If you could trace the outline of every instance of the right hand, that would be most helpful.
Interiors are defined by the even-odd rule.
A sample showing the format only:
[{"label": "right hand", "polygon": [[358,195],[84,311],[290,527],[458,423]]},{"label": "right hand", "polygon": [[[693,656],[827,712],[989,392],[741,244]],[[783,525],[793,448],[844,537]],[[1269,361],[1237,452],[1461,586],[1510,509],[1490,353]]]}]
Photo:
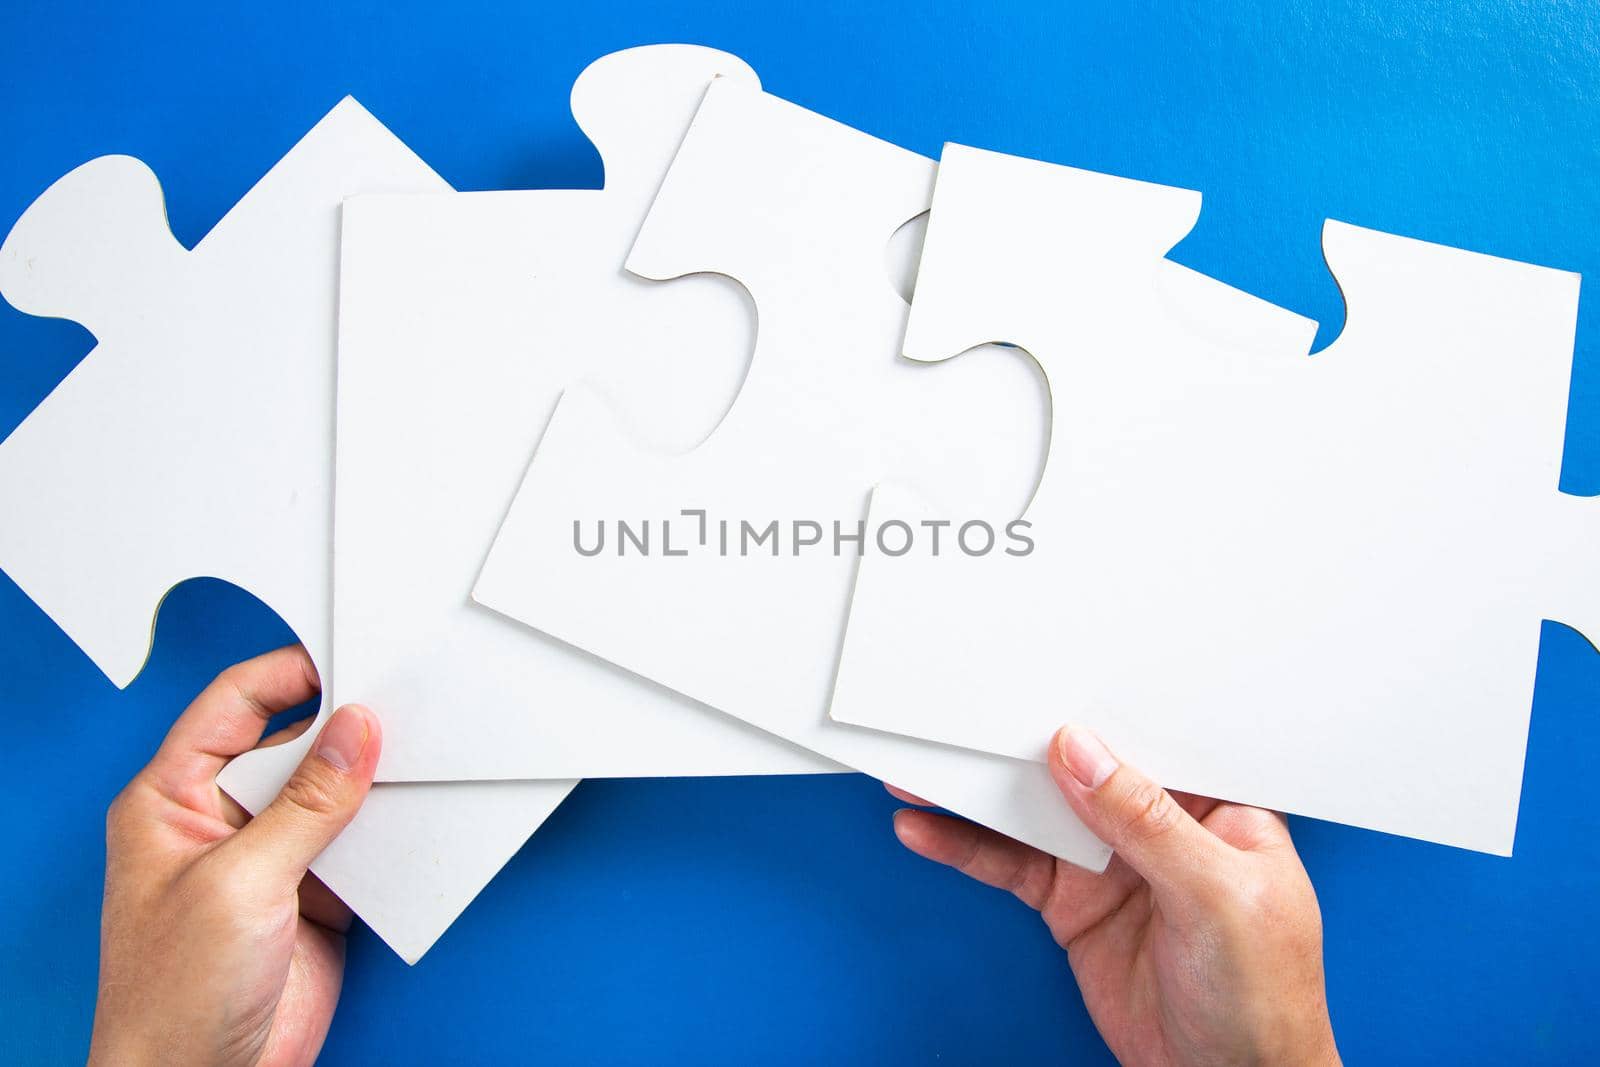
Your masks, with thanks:
[{"label": "right hand", "polygon": [[[1294,848],[1283,816],[1262,809],[1169,793],[1113,756],[1098,738],[1084,730],[1062,729],[1050,747],[1049,770],[1074,811],[1115,853],[1104,874],[1094,874],[972,823],[907,808],[895,814],[896,836],[916,853],[1012,893],[1041,914],[1058,943],[1066,950],[1088,1011],[1114,1056],[1130,1064],[1337,1064],[1339,1060],[1326,1004],[1320,912],[1312,885]],[[926,803],[891,786],[889,791],[912,804]]]}]

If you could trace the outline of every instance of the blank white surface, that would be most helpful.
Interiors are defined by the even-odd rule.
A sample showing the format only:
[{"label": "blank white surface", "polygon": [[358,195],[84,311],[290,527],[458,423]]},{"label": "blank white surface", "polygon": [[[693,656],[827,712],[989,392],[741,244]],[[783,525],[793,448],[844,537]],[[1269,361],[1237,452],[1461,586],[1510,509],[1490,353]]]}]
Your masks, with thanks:
[{"label": "blank white surface", "polygon": [[[0,446],[0,564],[119,687],[134,679],[148,657],[155,611],[166,592],[186,578],[212,575],[259,596],[291,626],[328,680],[335,316],[339,204],[348,193],[447,190],[447,185],[353,100],[340,103],[189,252],[176,242],[165,224],[162,194],[153,174],[137,160],[114,156],[93,160],[59,180],[29,208],[0,249],[0,292],[21,311],[76,320],[94,332],[99,344]],[[417,959],[565,796],[571,783],[535,781],[375,789],[351,827],[313,864],[313,870],[406,960]],[[273,797],[315,735],[239,759],[224,770],[220,782],[245,807],[256,811]]]},{"label": "blank white surface", "polygon": [[[1161,258],[1196,221],[1198,195],[951,145],[943,160],[904,351],[916,360],[943,361],[980,340],[1012,340],[1039,359],[1055,399],[1054,430],[1042,483],[1027,512],[1039,549],[1029,558],[871,557],[861,569],[833,709],[835,718],[1037,760],[1049,727],[1064,717],[1097,729],[1120,754],[1175,788],[1507,855],[1514,833],[1541,618],[1593,623],[1598,572],[1596,504],[1557,493],[1578,291],[1578,276],[1328,222],[1324,253],[1349,305],[1342,337],[1318,355],[1203,331],[1171,308],[1157,276]],[[925,487],[887,482],[875,494],[874,513],[912,516],[939,509]]]},{"label": "blank white surface", "polygon": [[[974,819],[1086,866],[1102,866],[1108,853],[1071,815],[1042,766],[839,725],[826,714],[857,559],[828,552],[771,557],[697,551],[680,558],[576,554],[571,543],[572,519],[674,517],[684,508],[705,508],[711,520],[861,522],[872,486],[888,471],[909,469],[959,485],[962,501],[981,515],[1015,511],[1027,498],[1048,423],[1036,370],[1023,355],[997,348],[939,375],[897,358],[907,308],[885,270],[892,234],[929,205],[932,162],[741,84],[720,81],[711,87],[630,255],[628,269],[659,280],[710,270],[738,279],[752,294],[760,325],[750,375],[726,419],[698,449],[675,456],[642,446],[618,429],[608,405],[590,392],[570,390],[557,409],[474,591],[482,602],[689,695]],[[1278,323],[1293,316],[1264,307],[1257,314]]]},{"label": "blank white surface", "polygon": [[573,114],[603,154],[605,189],[356,197],[345,205],[341,291],[334,625],[338,662],[336,700],[361,700],[383,709],[386,747],[379,778],[393,780],[838,772],[840,766],[472,603],[470,589],[550,414],[568,383],[586,382],[629,411],[650,441],[687,450],[709,433],[740,388],[753,335],[753,315],[743,292],[723,278],[703,277],[665,288],[624,272],[621,264],[707,85],[718,75],[755,86],[755,74],[736,57],[694,46],[650,46],[603,57],[582,73],[573,90]]}]

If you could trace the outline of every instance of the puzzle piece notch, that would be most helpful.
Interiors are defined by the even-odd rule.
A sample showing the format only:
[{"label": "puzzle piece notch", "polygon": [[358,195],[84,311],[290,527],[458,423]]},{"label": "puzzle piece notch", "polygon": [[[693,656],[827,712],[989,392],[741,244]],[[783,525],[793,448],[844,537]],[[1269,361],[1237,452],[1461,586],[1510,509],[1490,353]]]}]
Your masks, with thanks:
[{"label": "puzzle piece notch", "polygon": [[[999,384],[991,374],[973,390],[974,363],[930,373],[897,357],[907,307],[884,268],[893,233],[927,208],[934,163],[765,94],[717,81],[710,89],[637,238],[628,269],[659,280],[707,270],[725,274],[749,291],[759,313],[759,335],[749,377],[723,424],[691,453],[671,459],[633,449],[595,399],[569,390],[542,442],[474,590],[474,599],[650,678],[1074,861],[1101,869],[1107,852],[1063,807],[1043,768],[838,726],[826,720],[826,706],[855,563],[848,549],[753,559],[718,552],[714,525],[707,550],[668,562],[609,553],[574,563],[570,516],[668,516],[692,506],[738,530],[740,519],[859,522],[878,468],[909,458],[952,473],[986,502],[1014,456],[1037,457],[1040,440],[1016,411],[1038,401],[1037,375],[1019,359],[1003,364],[1016,375]],[[940,434],[939,414],[952,417],[974,402],[989,415]]]},{"label": "puzzle piece notch", "polygon": [[[657,45],[629,48],[594,60],[577,78],[571,94],[571,110],[579,126],[601,156],[605,175],[602,190],[537,191],[544,198],[566,195],[584,198],[571,206],[569,217],[591,217],[606,230],[595,238],[608,246],[613,235],[609,217],[643,219],[710,84],[717,81],[760,91],[759,76],[741,58],[700,45]],[[583,380],[569,387],[594,392],[615,410],[619,429],[660,451],[681,452],[704,440],[730,406],[744,375],[732,380],[732,389],[712,383],[710,371],[722,369],[708,358],[691,370],[695,382],[703,383],[705,392],[689,398],[683,369],[646,369],[624,358],[581,362]],[[652,300],[675,300],[709,318],[725,319],[728,297],[711,289],[735,284],[726,278],[705,275],[671,294],[642,292],[647,281],[627,274],[619,265],[618,273],[640,288],[628,294],[646,308]],[[591,298],[592,274],[582,268],[569,277],[546,273],[539,278],[539,288],[556,303],[551,312],[558,321],[571,314],[571,308]],[[748,320],[738,346],[746,369],[754,334],[754,310],[745,291],[737,295]],[[626,343],[608,333],[609,323],[585,331],[589,341],[572,349]],[[666,376],[655,390],[639,382],[640,377]],[[663,406],[660,398],[668,392],[678,395],[675,403]],[[729,331],[719,320],[716,342]]]},{"label": "puzzle piece notch", "polygon": [[[746,371],[755,326],[746,293],[726,279],[706,274],[664,286],[626,273],[621,265],[706,87],[719,72],[739,72],[754,92],[754,78],[736,58],[703,48],[669,45],[635,49],[597,61],[580,78],[572,103],[607,164],[604,188],[356,198],[344,204],[342,239],[335,552],[335,702],[362,700],[384,709],[386,746],[379,777],[409,780],[803,773],[842,769],[745,724],[649,686],[471,602],[467,595],[528,459],[549,435],[549,419],[568,420],[591,388],[606,398],[591,405],[665,451],[692,448],[722,417]],[[427,500],[434,521],[415,523],[417,500]],[[551,707],[583,708],[583,715],[548,715]]]},{"label": "puzzle piece notch", "polygon": [[[924,354],[944,359],[980,339],[999,337],[1033,347],[1061,404],[1045,484],[1029,517],[1067,532],[1048,569],[1018,578],[956,557],[941,580],[917,559],[863,563],[833,710],[839,720],[1031,759],[1059,714],[1102,728],[1118,747],[1174,787],[1503,854],[1510,851],[1540,616],[1584,627],[1594,617],[1596,505],[1557,492],[1579,280],[1574,275],[1329,222],[1324,253],[1350,309],[1341,337],[1316,357],[1201,338],[1153,292],[1108,290],[1084,264],[1122,256],[1079,244],[1039,242],[1037,221],[1061,198],[1035,185],[1033,205],[1004,172],[1024,168],[1068,186],[1076,176],[1052,165],[1007,159],[985,181],[960,169],[988,165],[984,154],[959,151],[942,166],[911,327]],[[1321,771],[1361,763],[1350,721],[1364,712],[1377,717],[1358,733],[1389,738],[1360,792]],[[1032,699],[1040,687],[1057,686],[1063,699],[1047,723]],[[932,301],[980,301],[983,308],[952,316]],[[1065,589],[1057,608],[1037,596],[1047,581]]]},{"label": "puzzle piece notch", "polygon": [[759,89],[759,78],[754,70],[735,55],[698,45],[646,45],[611,53],[589,64],[575,81],[570,98],[571,111],[580,129],[599,152],[604,166],[604,188],[611,193],[649,196],[665,171],[700,103],[700,94],[673,91],[678,85],[704,88],[715,78]]},{"label": "puzzle piece notch", "polygon": [[[325,584],[328,480],[315,435],[278,449],[284,412],[297,410],[331,442],[331,339],[322,323],[333,321],[334,278],[307,275],[303,268],[337,237],[338,206],[329,189],[415,187],[416,175],[439,179],[352,98],[337,104],[251,191],[189,252],[170,234],[159,183],[147,166],[129,157],[104,157],[63,176],[27,210],[3,245],[4,293],[18,307],[67,316],[97,335],[95,348],[0,445],[0,496],[29,499],[32,524],[46,523],[48,534],[20,521],[0,530],[0,564],[119,688],[130,684],[148,660],[158,606],[172,588],[191,577],[217,577],[251,593],[288,621],[326,671],[328,626],[318,585]],[[248,503],[219,506],[218,495],[238,469],[251,469]],[[119,516],[120,535],[109,544],[101,531],[107,514]],[[305,382],[325,380],[329,397],[306,393]],[[251,547],[264,537],[274,540],[271,553]],[[282,317],[285,306],[306,308],[303,316]]]},{"label": "puzzle piece notch", "polygon": [[[945,469],[923,444],[902,433],[879,435],[879,422],[903,427],[975,389],[1003,391],[1016,397],[1016,416],[994,444],[997,453],[1027,437],[1030,467],[1037,468],[1034,413],[1049,419],[1035,370],[1010,352],[991,351],[1000,372],[967,363],[940,378],[894,357],[862,361],[860,345],[839,339],[901,335],[908,307],[890,270],[916,240],[915,228],[897,241],[896,235],[927,210],[935,169],[932,161],[768,94],[721,80],[711,85],[628,257],[627,270],[657,281],[710,271],[740,286],[758,308],[757,342],[748,377],[717,433],[771,437],[771,427],[742,426],[755,410],[784,411],[791,424],[808,403],[836,414],[804,431],[818,449],[832,450],[835,464],[851,465],[850,453],[912,452],[931,470]],[[1033,480],[1017,477],[1021,469],[990,472],[968,504],[985,514],[998,514],[1027,499]],[[753,131],[734,145],[698,131],[737,126]],[[815,303],[826,302],[834,321],[818,320]],[[777,348],[761,343],[761,336],[789,338]],[[861,487],[860,505],[865,505],[871,482]],[[815,221],[795,227],[795,217]]]},{"label": "puzzle piece notch", "polygon": [[[897,229],[927,209],[934,167],[925,157],[863,136],[840,123],[722,78],[708,87],[695,124],[752,121],[766,109],[768,121],[780,123],[789,142],[787,152],[726,153],[711,140],[688,136],[675,158],[625,265],[630,272],[654,280],[669,280],[700,272],[721,273],[747,288],[765,316],[785,311],[786,282],[798,271],[834,276],[836,285],[881,289],[887,299],[895,293],[882,268],[886,248]],[[743,215],[739,226],[725,225],[731,211],[749,204],[754,190],[771,202],[771,210]],[[829,221],[828,225],[801,230],[784,223],[800,211]],[[831,158],[829,165],[818,167],[807,162]]]},{"label": "puzzle piece notch", "polygon": [[[1331,374],[1390,373],[1406,376],[1449,372],[1458,346],[1473,343],[1517,354],[1519,371],[1527,374],[1528,360],[1536,358],[1540,389],[1567,393],[1581,277],[1574,273],[1429,242],[1330,219],[1324,223],[1322,237],[1325,262],[1345,301],[1345,328],[1315,359]],[[1391,356],[1382,367],[1357,367],[1376,360],[1371,351],[1379,345],[1404,349],[1398,360]],[[1534,327],[1545,341],[1540,350],[1527,354],[1524,339]],[[1547,441],[1559,451],[1565,427],[1546,427]]]},{"label": "puzzle piece notch", "polygon": [[914,296],[918,266],[925,241],[929,212],[924,211],[901,225],[895,230],[885,248],[884,265],[891,286],[909,308]]},{"label": "puzzle piece notch", "polygon": [[[1012,343],[1033,353],[1040,338],[1052,334],[1064,301],[1093,313],[1107,304],[1095,295],[1150,284],[1169,262],[1164,258],[1198,222],[1201,198],[1198,192],[1013,157],[951,143],[945,146],[938,183],[917,281],[917,297],[907,327],[902,354],[920,362],[940,362],[988,342]],[[990,248],[994,234],[1029,234],[1026,253],[1019,260]],[[941,214],[938,203],[958,199],[965,205],[980,204],[982,209]],[[993,181],[1005,181],[1008,195],[992,195]],[[1032,206],[1049,196],[1051,210],[1040,213]],[[981,180],[987,188],[966,188]]]},{"label": "puzzle piece notch", "polygon": [[[0,246],[0,291],[25,313],[66,316],[90,329],[99,343],[0,445],[0,561],[12,578],[120,688],[136,677],[149,654],[155,618],[168,591],[189,577],[214,576],[248,591],[290,625],[327,677],[331,447],[338,217],[342,197],[352,192],[439,192],[449,187],[355,101],[347,98],[331,110],[189,253],[165,229],[159,184],[145,165],[122,156],[94,160],[48,187]],[[355,821],[312,867],[407,962],[415,961],[566,794],[571,782],[439,783],[375,788]],[[287,776],[245,758],[225,767],[219,783],[252,811],[269,801]],[[314,734],[258,753],[293,763]]]},{"label": "puzzle piece notch", "polygon": [[[1530,491],[1546,491],[1538,500],[1529,499],[1502,551],[1520,558],[1525,580],[1536,590],[1532,606],[1545,618],[1570,626],[1593,645],[1600,636],[1600,502],[1560,492],[1560,460],[1565,445],[1565,407],[1523,411],[1520,398],[1568,397],[1581,277],[1571,272],[1508,260],[1330,220],[1323,225],[1323,255],[1347,305],[1346,323],[1340,335],[1314,359],[1326,378],[1339,380],[1353,404],[1375,388],[1392,389],[1396,394],[1453,388],[1456,354],[1476,344],[1514,355],[1516,376],[1537,381],[1537,387],[1522,394],[1509,388],[1497,394],[1492,381],[1461,397],[1460,418],[1472,418],[1485,434],[1506,433],[1526,418],[1543,436],[1537,452],[1547,460],[1524,474]],[[1401,349],[1402,358],[1376,362],[1379,346]],[[1438,276],[1452,279],[1449,287],[1430,283]]]},{"label": "puzzle piece notch", "polygon": [[1552,552],[1543,560],[1535,561],[1543,564],[1542,582],[1548,607],[1544,616],[1574,630],[1600,652],[1600,496],[1581,497],[1558,492],[1553,495],[1553,515],[1549,528],[1552,532]]},{"label": "puzzle piece notch", "polygon": [[[164,287],[187,271],[192,254],[179,243],[167,225],[164,196],[157,176],[141,160],[114,154],[89,161],[53,182],[23,213],[0,247],[0,295],[24,314],[73,320],[88,329],[100,342],[0,446],[0,485],[6,493],[53,510],[61,519],[50,538],[0,534],[0,563],[119,689],[130,685],[149,657],[160,602],[187,574],[173,579],[131,562],[122,571],[122,587],[90,602],[80,590],[90,578],[61,560],[95,557],[106,512],[123,512],[135,485],[111,485],[116,501],[92,491],[93,475],[83,475],[84,486],[73,482],[95,458],[84,454],[70,476],[40,485],[29,471],[62,473],[47,458],[54,452],[79,450],[97,439],[95,428],[120,417],[94,402],[106,396],[135,403],[137,368],[118,364],[117,343],[161,321],[150,309],[165,302]],[[138,455],[151,445],[146,439],[128,440],[125,455]],[[120,379],[129,389],[107,383]],[[126,531],[135,540],[143,531]]]},{"label": "puzzle piece notch", "polygon": [[137,322],[160,295],[151,291],[152,284],[179,269],[188,253],[168,228],[163,192],[156,176],[143,162],[128,156],[109,155],[86,162],[52,183],[24,212],[0,247],[0,295],[24,314],[75,321],[101,339],[124,324]]}]

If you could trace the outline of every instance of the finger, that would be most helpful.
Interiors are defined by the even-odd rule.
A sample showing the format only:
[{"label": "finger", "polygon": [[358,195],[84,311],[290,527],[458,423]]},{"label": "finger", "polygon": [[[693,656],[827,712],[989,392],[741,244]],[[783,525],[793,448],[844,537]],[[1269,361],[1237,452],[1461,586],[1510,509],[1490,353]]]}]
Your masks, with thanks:
[{"label": "finger", "polygon": [[303,735],[317,720],[313,714],[292,723],[285,727],[261,739],[253,748],[262,749],[276,747],[294,740]]},{"label": "finger", "polygon": [[1222,841],[1206,830],[1166,791],[1135,769],[1119,762],[1100,740],[1087,730],[1063,727],[1050,746],[1049,767],[1053,778],[1082,822],[1158,892],[1188,893],[1214,882],[1227,855]]},{"label": "finger", "polygon": [[1259,852],[1286,849],[1293,851],[1293,845],[1285,817],[1279,813],[1256,807],[1238,804],[1219,804],[1206,816],[1202,818],[1202,824],[1219,838],[1238,849],[1251,852]]},{"label": "finger", "polygon": [[267,721],[276,713],[293,707],[319,693],[319,679],[306,651],[299,645],[278,649],[228,668],[206,687],[176,721],[150,763],[150,771],[170,795],[192,785],[209,785],[229,759],[255,746]]},{"label": "finger", "polygon": [[1056,860],[1048,854],[991,830],[957,818],[903,808],[894,815],[894,826],[897,837],[910,850],[927,859],[950,866],[987,885],[1009,891],[1035,910],[1042,910],[1048,901],[1055,877]]},{"label": "finger", "polygon": [[1168,790],[1170,794],[1189,815],[1197,821],[1203,824],[1212,811],[1222,804],[1215,799],[1176,790]]},{"label": "finger", "polygon": [[902,802],[922,807],[932,807],[936,806],[931,802],[905,790],[885,782],[883,784],[887,792]]},{"label": "finger", "polygon": [[[1142,879],[1115,856],[1101,874],[1059,861],[997,833],[956,818],[913,811],[896,813],[896,833],[904,844],[922,857],[962,869],[965,860],[975,878],[1010,890],[1026,903],[1038,910],[1058,943],[1066,949],[1083,933],[1101,924],[1106,918],[1119,912]],[[1040,856],[1050,864],[1047,872],[1035,857]]]},{"label": "finger", "polygon": [[338,897],[314,874],[308,873],[300,884],[299,895],[300,913],[305,918],[337,933],[346,933],[353,921],[353,914],[350,908]]},{"label": "finger", "polygon": [[[217,810],[222,818],[235,829],[243,827],[251,818],[250,813],[226,793],[217,788],[213,793],[219,806]],[[308,716],[262,739],[255,747],[259,749],[274,747],[293,741],[305,733],[316,721],[316,716]]]},{"label": "finger", "polygon": [[248,851],[259,868],[267,870],[284,890],[291,891],[300,884],[309,866],[355,816],[370,789],[381,746],[381,733],[376,717],[365,706],[345,705],[335,712],[277,797],[221,847]]}]

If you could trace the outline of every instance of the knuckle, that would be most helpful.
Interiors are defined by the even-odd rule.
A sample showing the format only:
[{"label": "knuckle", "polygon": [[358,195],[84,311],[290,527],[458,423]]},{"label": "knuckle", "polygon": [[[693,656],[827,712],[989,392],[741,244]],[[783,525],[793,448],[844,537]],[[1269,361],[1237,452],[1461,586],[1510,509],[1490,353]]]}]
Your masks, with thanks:
[{"label": "knuckle", "polygon": [[241,704],[253,710],[264,717],[270,717],[270,709],[265,708],[255,694],[256,681],[252,673],[246,665],[241,663],[226,668],[216,679],[216,685],[225,693],[230,695]]},{"label": "knuckle", "polygon": [[174,886],[177,908],[182,915],[221,936],[230,937],[247,933],[263,913],[270,910],[265,903],[262,879],[251,876],[251,871],[234,857],[215,851],[188,869]]},{"label": "knuckle", "polygon": [[1025,904],[1037,911],[1043,911],[1053,895],[1055,883],[1056,865],[1050,861],[1040,862],[1037,857],[1027,856],[1020,861],[1017,869],[1011,877],[1008,890]]},{"label": "knuckle", "polygon": [[1274,931],[1289,933],[1306,929],[1309,921],[1316,924],[1316,909],[1314,902],[1308,911],[1298,887],[1270,870],[1252,866],[1233,878],[1226,908],[1234,915],[1242,930],[1255,932]]},{"label": "knuckle", "polygon": [[306,765],[296,772],[283,788],[282,797],[289,805],[307,814],[321,818],[331,816],[341,811],[343,807],[343,791],[334,775],[321,773]]},{"label": "knuckle", "polygon": [[1147,841],[1161,837],[1176,828],[1181,812],[1176,803],[1164,789],[1148,779],[1140,779],[1129,788],[1124,799],[1123,809],[1126,813],[1123,829],[1125,835],[1136,840]]},{"label": "knuckle", "polygon": [[1320,910],[1308,879],[1285,877],[1283,873],[1269,868],[1253,870],[1244,880],[1241,890],[1242,901],[1248,915],[1258,923],[1294,929],[1311,929],[1320,936]]},{"label": "knuckle", "polygon": [[1092,921],[1086,921],[1081,911],[1072,907],[1066,903],[1058,901],[1053,894],[1039,913],[1056,945],[1063,950],[1072,950],[1076,939],[1096,924]]},{"label": "knuckle", "polygon": [[142,788],[140,780],[136,777],[114,797],[107,808],[105,819],[106,840],[108,844],[113,844],[131,836],[141,819],[140,807]]},{"label": "knuckle", "polygon": [[1032,872],[1030,863],[1026,856],[1018,856],[1011,863],[1007,872],[1000,881],[1000,887],[1021,899],[1027,900],[1024,895],[1029,888],[1032,880]]},{"label": "knuckle", "polygon": [[190,913],[215,910],[223,914],[229,914],[235,910],[232,906],[234,896],[244,883],[219,853],[212,853],[186,870],[176,886],[183,909]]},{"label": "knuckle", "polygon": [[235,663],[222,670],[216,677],[214,683],[219,687],[234,692],[243,693],[247,679],[247,672],[242,663]]},{"label": "knuckle", "polygon": [[1279,909],[1280,902],[1278,898],[1277,888],[1271,879],[1265,877],[1258,873],[1251,872],[1238,881],[1235,891],[1235,899],[1247,917],[1256,922],[1269,917]]},{"label": "knuckle", "polygon": [[125,788],[115,796],[107,808],[105,820],[106,837],[108,842],[114,842],[125,834],[131,819],[130,809],[131,801]]},{"label": "knuckle", "polygon": [[976,868],[982,854],[982,844],[981,839],[974,835],[963,851],[962,857],[956,862],[952,866],[961,873],[972,877],[976,876]]}]

